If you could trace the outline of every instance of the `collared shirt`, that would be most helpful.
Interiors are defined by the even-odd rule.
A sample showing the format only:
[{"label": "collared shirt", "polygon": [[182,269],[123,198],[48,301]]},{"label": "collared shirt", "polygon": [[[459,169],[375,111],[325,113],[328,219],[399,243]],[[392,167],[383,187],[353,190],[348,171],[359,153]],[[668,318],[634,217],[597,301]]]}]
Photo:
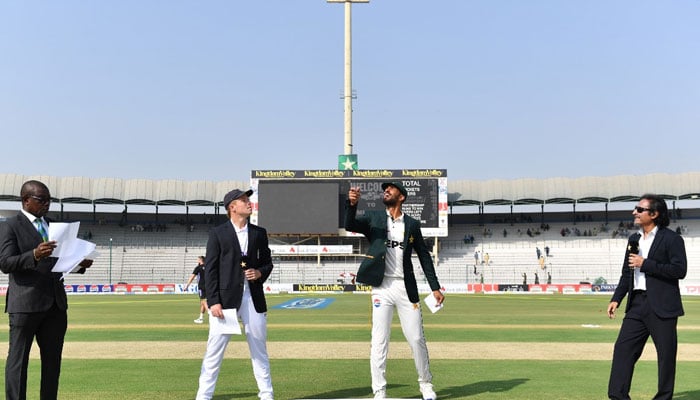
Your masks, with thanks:
[{"label": "collared shirt", "polygon": [[233,226],[237,236],[240,246],[240,250],[243,255],[247,255],[248,241],[248,223],[246,223],[244,227],[239,229],[236,225],[231,222],[232,226]]},{"label": "collared shirt", "polygon": [[405,232],[404,213],[394,220],[387,210],[387,239],[386,243],[387,249],[385,261],[386,265],[385,276],[402,279],[404,277],[403,264],[404,234]]},{"label": "collared shirt", "polygon": [[[35,221],[37,217],[23,209],[21,209],[21,211],[29,220],[36,229],[37,225]],[[43,217],[39,219],[45,231],[48,233],[48,225]]]},{"label": "collared shirt", "polygon": [[[649,254],[651,246],[655,238],[656,234],[658,230],[658,226],[653,228],[651,232],[645,236],[642,230],[639,231],[640,236],[639,247],[640,248],[639,255],[645,258],[647,258]],[[646,290],[646,277],[645,273],[641,272],[639,268],[634,268],[634,290]]]},{"label": "collared shirt", "polygon": [[[247,254],[248,242],[248,223],[246,223],[244,227],[239,229],[231,220],[231,223],[237,236],[240,246],[241,254],[245,256]],[[244,293],[249,293],[249,285],[248,281],[244,278]],[[243,273],[242,269],[240,273]]]}]

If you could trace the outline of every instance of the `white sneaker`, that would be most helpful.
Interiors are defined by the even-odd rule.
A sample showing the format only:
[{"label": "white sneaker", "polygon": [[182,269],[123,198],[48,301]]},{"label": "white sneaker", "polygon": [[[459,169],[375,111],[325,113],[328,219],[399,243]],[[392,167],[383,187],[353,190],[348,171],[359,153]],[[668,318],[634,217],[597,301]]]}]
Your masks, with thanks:
[{"label": "white sneaker", "polygon": [[374,398],[375,400],[380,399],[385,399],[386,397],[386,391],[385,389],[381,389],[374,392]]},{"label": "white sneaker", "polygon": [[193,322],[197,324],[202,324],[204,322],[202,318],[197,318],[199,319],[195,319]]},{"label": "white sneaker", "polygon": [[437,400],[437,396],[433,389],[433,388],[432,384],[422,384],[420,388],[423,400]]}]

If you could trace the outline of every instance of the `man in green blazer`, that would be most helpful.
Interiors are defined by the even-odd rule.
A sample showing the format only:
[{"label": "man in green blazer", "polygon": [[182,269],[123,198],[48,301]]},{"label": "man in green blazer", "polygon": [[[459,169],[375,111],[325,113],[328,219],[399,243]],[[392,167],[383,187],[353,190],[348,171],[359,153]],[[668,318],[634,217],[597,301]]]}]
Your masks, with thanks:
[{"label": "man in green blazer", "polygon": [[402,213],[402,205],[408,196],[405,188],[401,182],[384,182],[382,186],[385,211],[366,211],[364,216],[357,217],[357,205],[361,194],[359,188],[350,188],[346,210],[345,230],[363,234],[370,243],[369,250],[357,273],[357,282],[372,285],[372,314],[371,365],[372,387],[375,399],[386,399],[386,380],[385,375],[389,341],[394,308],[397,310],[404,335],[412,350],[418,376],[419,388],[424,400],[436,400],[436,395],[433,389],[427,347],[422,325],[422,317],[417,285],[410,254],[416,250],[422,269],[438,305],[445,301],[436,275],[432,259],[421,233],[420,222]]}]

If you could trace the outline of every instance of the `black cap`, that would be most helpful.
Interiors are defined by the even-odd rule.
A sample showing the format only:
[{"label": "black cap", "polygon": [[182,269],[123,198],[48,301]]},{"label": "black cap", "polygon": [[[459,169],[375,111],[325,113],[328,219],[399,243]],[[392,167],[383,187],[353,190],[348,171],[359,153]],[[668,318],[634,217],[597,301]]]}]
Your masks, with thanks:
[{"label": "black cap", "polygon": [[253,194],[253,190],[242,191],[238,189],[234,189],[226,194],[224,197],[223,202],[224,208],[227,208],[230,203],[231,202],[239,198],[244,195],[249,197]]},{"label": "black cap", "polygon": [[402,195],[407,198],[407,192],[402,183],[398,182],[386,182],[381,185],[382,190],[386,190],[387,187],[390,186],[397,188]]}]

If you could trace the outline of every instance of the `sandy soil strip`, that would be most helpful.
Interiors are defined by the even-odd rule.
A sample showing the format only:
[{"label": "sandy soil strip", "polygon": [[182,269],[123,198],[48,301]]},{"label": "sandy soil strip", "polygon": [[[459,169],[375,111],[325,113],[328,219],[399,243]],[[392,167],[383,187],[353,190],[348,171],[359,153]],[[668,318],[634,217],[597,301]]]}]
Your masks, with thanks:
[{"label": "sandy soil strip", "polygon": [[[512,342],[436,342],[428,343],[431,359],[498,360],[611,360],[613,343],[534,343]],[[203,355],[206,343],[202,342],[66,342],[63,355],[67,359],[200,359]],[[269,342],[268,347],[271,359],[369,359],[369,342]],[[678,361],[700,361],[700,344],[679,344]],[[391,344],[389,357],[395,359],[412,359],[410,350],[405,342],[398,341]],[[226,358],[249,358],[247,346],[244,342],[232,342],[227,349]],[[648,343],[642,356],[642,360],[656,360],[656,355],[653,344]],[[0,354],[7,354],[7,343],[0,343]],[[38,349],[35,344],[31,354],[32,358],[38,358]]]}]

